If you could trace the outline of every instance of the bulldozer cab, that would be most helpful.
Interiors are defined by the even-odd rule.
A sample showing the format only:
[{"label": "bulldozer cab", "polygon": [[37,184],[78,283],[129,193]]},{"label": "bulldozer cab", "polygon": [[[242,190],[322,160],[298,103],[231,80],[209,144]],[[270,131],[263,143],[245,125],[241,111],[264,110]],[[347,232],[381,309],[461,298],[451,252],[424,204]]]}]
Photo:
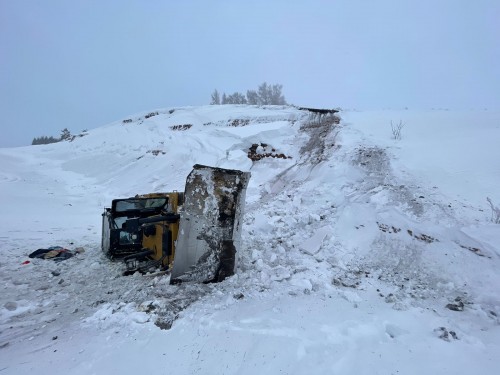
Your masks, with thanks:
[{"label": "bulldozer cab", "polygon": [[127,268],[124,275],[132,274],[138,271],[144,273],[154,269],[171,270],[170,283],[175,284],[185,282],[219,282],[234,274],[241,241],[242,219],[246,189],[250,176],[249,172],[207,166],[196,164],[187,178],[184,192],[156,193],[135,196],[130,198],[113,200],[110,208],[104,208],[102,232],[102,249],[111,258],[124,258]]},{"label": "bulldozer cab", "polygon": [[173,192],[171,193],[156,193],[143,195],[122,199],[116,199],[112,201],[111,207],[105,209],[103,214],[102,233],[102,249],[110,258],[123,258],[127,266],[126,275],[137,271],[144,272],[152,268],[166,269],[171,265],[175,252],[175,242],[177,238],[179,225],[179,216],[178,211],[183,202],[183,193]]}]

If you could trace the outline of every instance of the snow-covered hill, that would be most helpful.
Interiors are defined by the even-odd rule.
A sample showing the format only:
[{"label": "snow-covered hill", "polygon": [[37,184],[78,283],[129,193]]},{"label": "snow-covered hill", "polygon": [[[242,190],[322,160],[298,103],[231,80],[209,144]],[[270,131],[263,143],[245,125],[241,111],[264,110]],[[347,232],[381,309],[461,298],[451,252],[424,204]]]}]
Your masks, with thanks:
[{"label": "snow-covered hill", "polygon": [[[2,374],[47,373],[256,374],[348,374],[499,373],[500,331],[500,226],[492,222],[487,197],[500,206],[500,112],[398,111],[342,112],[340,125],[330,115],[321,119],[294,107],[210,106],[157,110],[128,117],[89,132],[71,142],[0,150],[1,227],[0,370]],[[252,175],[247,193],[243,243],[236,275],[219,284],[170,286],[168,275],[122,277],[122,264],[109,262],[100,251],[101,212],[115,198],[157,191],[183,190],[186,177],[195,163],[250,171]],[[86,250],[63,262],[27,258],[36,249],[55,245]],[[391,123],[404,122],[401,141],[392,139]]]}]

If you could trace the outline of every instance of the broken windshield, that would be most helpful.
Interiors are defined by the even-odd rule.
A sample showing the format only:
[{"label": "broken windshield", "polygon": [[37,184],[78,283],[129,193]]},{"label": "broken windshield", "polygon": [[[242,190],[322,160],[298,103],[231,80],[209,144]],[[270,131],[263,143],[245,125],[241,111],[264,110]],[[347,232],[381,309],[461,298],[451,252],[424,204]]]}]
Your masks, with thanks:
[{"label": "broken windshield", "polygon": [[115,201],[115,212],[122,212],[139,210],[150,209],[159,209],[165,206],[168,201],[168,197],[163,197],[159,198],[135,198],[120,200]]}]

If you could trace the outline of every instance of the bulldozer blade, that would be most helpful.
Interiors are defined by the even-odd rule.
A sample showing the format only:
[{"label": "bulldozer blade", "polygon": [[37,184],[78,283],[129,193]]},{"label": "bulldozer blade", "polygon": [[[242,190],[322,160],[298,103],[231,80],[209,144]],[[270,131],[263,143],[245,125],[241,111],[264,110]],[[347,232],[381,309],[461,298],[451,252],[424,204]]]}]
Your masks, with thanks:
[{"label": "bulldozer blade", "polygon": [[184,207],[180,213],[180,225],[170,283],[173,284],[187,281],[204,282],[218,282],[234,274],[241,241],[241,230],[246,190],[250,176],[249,172],[205,166],[196,164],[186,180]]}]

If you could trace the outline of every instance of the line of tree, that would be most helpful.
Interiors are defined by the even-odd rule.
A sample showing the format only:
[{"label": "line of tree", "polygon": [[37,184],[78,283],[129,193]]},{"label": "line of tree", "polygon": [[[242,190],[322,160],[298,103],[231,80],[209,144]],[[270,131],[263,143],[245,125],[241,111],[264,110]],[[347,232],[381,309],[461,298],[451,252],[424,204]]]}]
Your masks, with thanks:
[{"label": "line of tree", "polygon": [[32,142],[32,145],[38,145],[55,143],[60,141],[60,138],[55,138],[52,136],[43,136],[39,137],[35,137]]},{"label": "line of tree", "polygon": [[287,103],[282,92],[283,85],[279,84],[270,85],[265,82],[258,86],[258,90],[247,90],[246,95],[238,92],[227,95],[224,91],[221,97],[217,90],[214,90],[211,96],[211,105],[238,104],[261,105],[286,105]]},{"label": "line of tree", "polygon": [[32,142],[32,145],[39,145],[55,143],[62,141],[69,140],[71,140],[73,137],[70,132],[67,128],[64,128],[61,132],[60,138],[56,138],[52,136],[47,136],[35,137]]}]

